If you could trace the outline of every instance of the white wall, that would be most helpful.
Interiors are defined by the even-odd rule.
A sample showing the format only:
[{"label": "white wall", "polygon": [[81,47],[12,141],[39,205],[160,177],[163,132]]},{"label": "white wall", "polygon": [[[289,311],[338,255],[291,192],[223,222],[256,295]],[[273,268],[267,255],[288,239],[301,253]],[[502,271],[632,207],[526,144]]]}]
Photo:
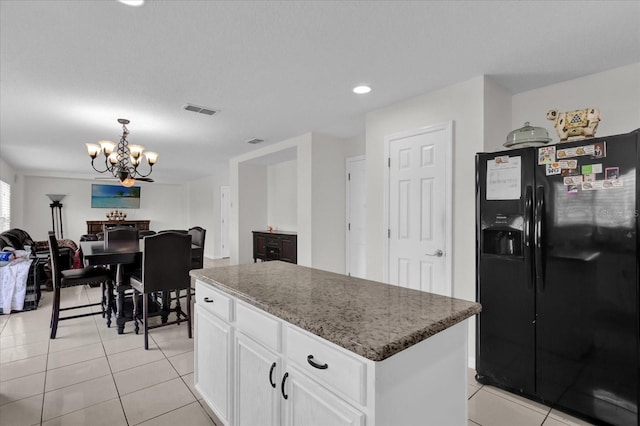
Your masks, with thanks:
[{"label": "white wall", "polygon": [[267,168],[267,181],[268,186],[267,195],[268,199],[267,206],[267,221],[263,228],[266,229],[270,224],[275,230],[286,231],[297,231],[297,160],[291,160],[266,166]]},{"label": "white wall", "polygon": [[312,171],[313,167],[312,148],[312,134],[308,133],[298,138],[296,142],[298,167],[297,172],[298,183],[297,188],[297,198],[298,202],[297,213],[297,261],[299,265],[313,267],[312,253],[313,233],[312,182]]},{"label": "white wall", "polygon": [[312,264],[314,268],[340,273],[345,273],[346,209],[346,166],[345,160],[349,145],[345,141],[314,133],[312,147],[312,216]]},{"label": "white wall", "polygon": [[[453,297],[476,301],[475,252],[475,153],[484,150],[484,115],[485,77],[479,77],[471,80],[395,104],[389,107],[367,113],[366,124],[367,198],[367,278],[378,281],[383,280],[384,244],[386,234],[384,227],[384,139],[387,135],[453,120],[453,228],[452,279]],[[472,318],[469,322],[469,359],[472,366],[475,358],[475,322]]]},{"label": "white wall", "polygon": [[[506,137],[514,128],[523,127],[524,122],[512,128],[512,95],[507,90],[500,86],[491,77],[485,77],[484,86],[484,151],[489,152],[506,149],[503,145],[506,141]],[[536,124],[530,123],[535,126]]]},{"label": "white wall", "polygon": [[367,278],[379,281],[383,280],[384,244],[385,233],[384,226],[384,139],[386,135],[453,120],[453,253],[452,257],[453,271],[452,280],[454,297],[475,301],[475,153],[483,150],[483,135],[484,77],[478,77],[468,81],[417,97],[368,113],[366,119],[367,202]]},{"label": "white wall", "polygon": [[[302,188],[308,187],[310,177],[304,169],[310,160],[310,155],[306,155],[304,151],[305,142],[310,144],[311,134],[307,134],[270,145],[230,159],[229,166],[229,185],[231,189],[231,196],[229,238],[230,264],[239,264],[252,262],[252,231],[263,229],[267,226],[268,215],[267,210],[268,201],[267,168],[268,163],[260,163],[257,159],[275,156],[282,152],[296,150],[297,166],[297,195],[298,203],[306,198]],[[305,212],[304,208],[298,208],[298,263],[302,265],[300,254],[300,248],[310,244],[310,232],[300,219],[300,214]],[[302,262],[307,259],[303,256]]]},{"label": "white wall", "polygon": [[[474,156],[476,152],[502,149],[508,133],[528,121],[533,125],[547,128],[555,143],[559,141],[552,122],[546,120],[546,111],[556,108],[562,111],[591,107],[600,108],[602,120],[596,136],[603,136],[628,132],[640,127],[640,63],[518,94],[512,96],[489,77],[480,77],[368,113],[366,121],[366,135],[368,222],[367,278],[381,281],[384,240],[383,217],[384,135],[450,120],[454,120],[454,227],[453,282],[454,296],[475,301],[475,217]],[[469,346],[470,360],[475,356],[475,329],[473,320],[470,325]]]},{"label": "white wall", "polygon": [[[298,247],[298,264],[338,272],[344,272],[345,218],[345,163],[346,153],[352,156],[362,151],[362,138],[343,140],[309,133],[230,159],[230,180],[232,199],[230,234],[231,264],[251,262],[252,246],[251,231],[264,228],[268,219],[267,205],[271,201],[262,198],[256,191],[268,194],[269,190],[263,185],[268,179],[258,176],[256,169],[262,158],[269,158],[280,152],[296,149],[296,190],[297,208],[296,227]],[[292,166],[287,173],[293,174]],[[262,170],[267,170],[263,164]]]},{"label": "white wall", "polygon": [[530,121],[532,125],[546,128],[553,143],[557,143],[559,139],[551,121],[546,120],[546,112],[551,109],[557,109],[561,112],[593,107],[600,109],[601,121],[597,130],[596,137],[627,133],[640,127],[640,62],[631,65],[614,69],[542,88],[521,93],[513,96],[513,102],[512,125],[514,129],[522,126],[523,121]]},{"label": "white wall", "polygon": [[[52,229],[50,201],[46,194],[51,193],[67,195],[62,201],[64,236],[77,242],[82,234],[86,233],[86,220],[106,220],[105,214],[113,209],[91,208],[91,186],[95,180],[85,180],[44,177],[26,176],[24,186],[24,212],[22,228],[30,234],[35,240],[46,240],[47,232]],[[140,184],[141,190],[141,205],[139,209],[121,209],[127,213],[127,219],[136,220],[150,220],[150,229],[158,231],[164,229],[186,229],[188,225],[187,217],[188,209],[187,193],[182,185],[167,185],[155,183],[151,184]]]},{"label": "white wall", "polygon": [[366,145],[365,128],[363,127],[360,134],[352,138],[344,139],[342,141],[344,152],[345,158],[353,157],[354,156],[365,155],[366,149]]},{"label": "white wall", "polygon": [[188,212],[188,228],[195,226],[200,226],[206,230],[205,247],[205,257],[212,258],[221,258],[220,238],[221,218],[220,191],[220,187],[228,184],[228,176],[210,176],[208,177],[192,181],[187,184],[188,190],[189,205]]},{"label": "white wall", "polygon": [[241,232],[238,239],[239,243],[239,254],[238,263],[250,263],[252,260],[253,246],[252,235],[252,230],[262,230],[266,227],[267,219],[267,196],[268,192],[267,177],[267,170],[265,166],[245,163],[239,164],[239,188],[238,192],[239,196],[236,207],[239,212],[239,219],[241,226]]},{"label": "white wall", "polygon": [[7,183],[11,186],[11,217],[10,228],[23,228],[23,197],[24,177],[16,172],[14,169],[1,158],[0,159],[0,180],[1,180]]}]

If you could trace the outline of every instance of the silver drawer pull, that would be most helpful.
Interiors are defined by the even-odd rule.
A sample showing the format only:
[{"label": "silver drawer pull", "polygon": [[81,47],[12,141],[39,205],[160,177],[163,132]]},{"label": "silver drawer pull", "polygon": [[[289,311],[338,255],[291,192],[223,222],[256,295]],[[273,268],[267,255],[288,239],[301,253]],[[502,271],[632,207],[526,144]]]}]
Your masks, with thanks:
[{"label": "silver drawer pull", "polygon": [[207,297],[206,296],[203,300],[205,301],[203,302],[209,303],[213,303],[214,301],[214,300]]}]

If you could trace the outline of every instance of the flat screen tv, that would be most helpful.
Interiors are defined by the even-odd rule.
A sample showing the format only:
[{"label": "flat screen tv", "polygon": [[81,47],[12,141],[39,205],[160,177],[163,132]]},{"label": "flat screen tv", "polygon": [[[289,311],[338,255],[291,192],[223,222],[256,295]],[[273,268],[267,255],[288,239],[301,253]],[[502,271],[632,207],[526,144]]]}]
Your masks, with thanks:
[{"label": "flat screen tv", "polygon": [[140,208],[140,187],[138,186],[127,187],[116,185],[92,184],[91,197],[91,208]]}]

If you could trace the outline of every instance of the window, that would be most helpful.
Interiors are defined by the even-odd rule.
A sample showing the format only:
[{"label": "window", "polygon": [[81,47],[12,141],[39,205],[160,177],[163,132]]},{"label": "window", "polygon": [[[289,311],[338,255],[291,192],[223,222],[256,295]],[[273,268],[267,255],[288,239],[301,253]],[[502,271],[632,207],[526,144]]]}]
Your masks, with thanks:
[{"label": "window", "polygon": [[0,180],[0,233],[10,229],[11,205],[11,186],[7,183]]}]

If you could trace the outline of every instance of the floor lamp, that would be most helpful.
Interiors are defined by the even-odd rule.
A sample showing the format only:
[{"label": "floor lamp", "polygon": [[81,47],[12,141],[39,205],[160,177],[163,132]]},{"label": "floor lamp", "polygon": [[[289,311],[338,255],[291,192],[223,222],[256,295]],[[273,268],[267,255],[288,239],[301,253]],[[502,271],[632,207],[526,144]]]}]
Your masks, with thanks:
[{"label": "floor lamp", "polygon": [[52,202],[50,205],[51,209],[52,225],[52,229],[55,234],[57,239],[63,239],[62,210],[63,204],[59,203],[67,194],[46,194]]}]

